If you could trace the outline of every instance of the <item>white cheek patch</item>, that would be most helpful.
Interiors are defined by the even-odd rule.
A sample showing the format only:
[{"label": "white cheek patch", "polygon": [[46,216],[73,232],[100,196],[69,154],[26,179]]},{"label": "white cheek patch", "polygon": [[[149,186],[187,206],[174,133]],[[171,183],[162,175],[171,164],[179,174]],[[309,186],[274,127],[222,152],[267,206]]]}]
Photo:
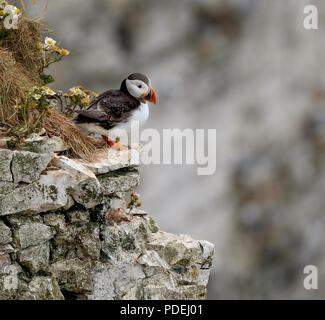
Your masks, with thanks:
[{"label": "white cheek patch", "polygon": [[135,96],[135,93],[133,89],[134,87],[130,79],[129,81],[127,78],[126,83],[126,85],[129,93],[133,96]]},{"label": "white cheek patch", "polygon": [[[133,96],[137,98],[140,98],[148,94],[149,93],[149,89],[147,85],[143,82],[139,80],[131,80],[127,79],[126,81],[126,85],[129,93]],[[138,87],[138,85],[141,85],[141,88]]]}]

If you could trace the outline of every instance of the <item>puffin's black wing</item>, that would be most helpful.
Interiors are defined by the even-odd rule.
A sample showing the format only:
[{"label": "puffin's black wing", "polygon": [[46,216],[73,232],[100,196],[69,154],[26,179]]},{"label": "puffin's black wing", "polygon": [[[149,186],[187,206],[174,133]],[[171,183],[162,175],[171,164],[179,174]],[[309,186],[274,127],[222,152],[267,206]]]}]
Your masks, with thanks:
[{"label": "puffin's black wing", "polygon": [[106,129],[110,129],[122,122],[127,122],[131,112],[140,105],[140,102],[129,94],[119,90],[110,90],[105,92],[95,99],[86,110],[78,111],[78,117],[74,120],[78,123],[93,123],[101,126]]}]

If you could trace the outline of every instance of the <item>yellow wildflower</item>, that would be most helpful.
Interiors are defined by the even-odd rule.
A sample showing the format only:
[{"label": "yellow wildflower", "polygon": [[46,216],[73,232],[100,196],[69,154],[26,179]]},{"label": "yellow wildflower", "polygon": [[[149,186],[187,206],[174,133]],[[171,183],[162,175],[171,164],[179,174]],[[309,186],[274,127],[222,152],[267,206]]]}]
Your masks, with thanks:
[{"label": "yellow wildflower", "polygon": [[52,110],[48,109],[47,108],[47,112],[50,116],[51,115],[53,114]]},{"label": "yellow wildflower", "polygon": [[100,95],[98,93],[94,92],[92,93],[94,97],[98,97]]},{"label": "yellow wildflower", "polygon": [[70,54],[70,52],[66,49],[61,49],[59,52],[61,55],[66,56]]},{"label": "yellow wildflower", "polygon": [[4,10],[2,10],[4,9],[0,10],[0,16],[4,16],[5,14]]},{"label": "yellow wildflower", "polygon": [[70,89],[70,94],[72,95],[76,95],[77,94],[76,87],[75,89],[74,87]]},{"label": "yellow wildflower", "polygon": [[53,44],[50,48],[51,50],[59,52],[60,50],[60,48],[58,46],[54,45]]},{"label": "yellow wildflower", "polygon": [[47,89],[46,91],[45,89],[45,93],[48,95],[51,95],[52,96],[56,94],[53,90],[49,89]]},{"label": "yellow wildflower", "polygon": [[91,101],[89,97],[87,97],[81,100],[81,101],[83,105],[88,105],[92,102]]},{"label": "yellow wildflower", "polygon": [[18,7],[16,10],[16,14],[18,15],[22,12],[21,11]]},{"label": "yellow wildflower", "polygon": [[77,86],[75,87],[74,87],[70,89],[71,95],[77,95],[85,97],[85,93],[81,90],[82,86]]}]

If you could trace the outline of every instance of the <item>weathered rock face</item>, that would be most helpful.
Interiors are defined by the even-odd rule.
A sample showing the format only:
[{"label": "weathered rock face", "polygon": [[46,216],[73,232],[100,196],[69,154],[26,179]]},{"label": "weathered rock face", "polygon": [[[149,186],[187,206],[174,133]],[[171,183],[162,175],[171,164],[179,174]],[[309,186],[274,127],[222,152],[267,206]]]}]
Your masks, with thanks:
[{"label": "weathered rock face", "polygon": [[126,214],[125,194],[139,185],[139,175],[136,167],[137,149],[118,153],[111,150],[101,156],[97,163],[86,163],[55,154],[61,144],[57,141],[48,141],[44,136],[28,140],[22,151],[0,150],[0,299],[55,300],[70,299],[204,299],[207,295],[207,286],[214,249],[213,245],[205,241],[197,241],[186,235],[178,236],[160,231],[153,220],[143,212],[135,209],[130,214]]}]

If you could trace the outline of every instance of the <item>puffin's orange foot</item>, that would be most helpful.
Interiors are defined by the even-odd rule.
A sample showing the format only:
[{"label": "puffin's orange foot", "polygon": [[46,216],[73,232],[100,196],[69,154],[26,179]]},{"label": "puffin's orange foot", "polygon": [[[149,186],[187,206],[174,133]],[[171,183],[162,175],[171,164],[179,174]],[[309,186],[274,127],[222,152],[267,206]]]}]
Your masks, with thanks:
[{"label": "puffin's orange foot", "polygon": [[120,139],[118,138],[116,138],[116,142],[115,142],[107,137],[108,136],[102,135],[103,139],[107,142],[108,146],[113,149],[119,151],[126,151],[130,148],[125,146],[120,143]]},{"label": "puffin's orange foot", "polygon": [[118,151],[126,151],[129,149],[124,146],[120,144],[116,144],[111,148]]},{"label": "puffin's orange foot", "polygon": [[128,147],[123,145],[118,141],[111,147],[111,148],[118,151],[127,151],[128,149]]}]

